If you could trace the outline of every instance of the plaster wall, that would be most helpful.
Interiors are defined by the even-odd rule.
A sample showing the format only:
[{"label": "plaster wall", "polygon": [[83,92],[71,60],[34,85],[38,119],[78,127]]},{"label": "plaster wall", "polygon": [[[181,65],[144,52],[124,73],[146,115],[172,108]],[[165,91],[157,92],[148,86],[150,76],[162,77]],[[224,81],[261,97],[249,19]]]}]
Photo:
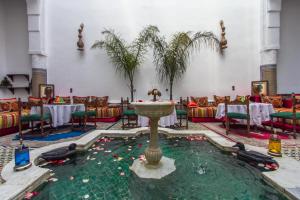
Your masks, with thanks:
[{"label": "plaster wall", "polygon": [[299,23],[300,15],[299,11],[300,7],[300,1],[290,0],[282,0],[281,25],[281,47],[279,51],[277,71],[278,93],[292,93],[290,92],[300,93],[300,77],[299,79],[300,71],[300,66],[299,62],[300,54],[300,41],[299,36],[300,28]]},{"label": "plaster wall", "polygon": [[[0,79],[2,79],[3,74],[5,73],[4,69],[6,65],[5,45],[5,28],[4,30],[5,23],[4,19],[5,15],[4,11],[4,1],[2,0],[0,0],[0,75],[1,75]],[[0,93],[1,95],[1,90]]]},{"label": "plaster wall", "polygon": [[[5,45],[3,47],[1,44],[0,57],[0,79],[2,80],[6,74],[31,74],[31,64],[30,57],[28,54],[28,31],[26,5],[26,1],[14,0],[0,0],[0,43]],[[24,97],[28,96],[27,92],[22,90],[16,90],[15,96],[9,91],[5,89],[0,89],[0,98],[5,97],[10,97],[14,96],[19,97]],[[24,86],[28,85],[28,81],[22,77],[16,77],[13,83],[14,86]]]},{"label": "plaster wall", "polygon": [[[73,95],[109,95],[111,99],[118,99],[122,96],[129,96],[129,90],[126,82],[115,70],[104,50],[90,50],[91,46],[95,40],[102,39],[101,31],[105,28],[115,29],[126,41],[132,41],[141,29],[149,24],[158,26],[162,34],[169,39],[171,34],[180,31],[212,31],[219,36],[220,32],[219,20],[223,19],[225,23],[228,46],[224,56],[220,56],[215,52],[204,49],[199,53],[193,55],[186,73],[174,86],[174,97],[192,95],[200,96],[204,95],[212,98],[212,94],[223,95],[249,94],[251,81],[259,80],[260,74],[260,55],[260,1],[226,0],[221,1],[217,0],[206,1],[202,0],[151,0],[116,0],[112,1],[98,0],[91,0],[87,1],[81,0],[46,0],[46,31],[48,78],[48,83],[54,83],[56,88],[56,95],[70,95],[69,89],[73,87]],[[149,54],[137,73],[135,81],[136,91],[135,98],[147,98],[147,90],[157,86],[163,93],[163,98],[169,98],[165,91],[168,86],[159,82],[156,76],[155,67],[152,63],[152,55],[149,49]],[[85,52],[78,51],[76,46],[77,38],[77,33],[80,23],[85,23],[83,35],[85,46]],[[231,86],[235,86],[236,90],[232,91]]]}]

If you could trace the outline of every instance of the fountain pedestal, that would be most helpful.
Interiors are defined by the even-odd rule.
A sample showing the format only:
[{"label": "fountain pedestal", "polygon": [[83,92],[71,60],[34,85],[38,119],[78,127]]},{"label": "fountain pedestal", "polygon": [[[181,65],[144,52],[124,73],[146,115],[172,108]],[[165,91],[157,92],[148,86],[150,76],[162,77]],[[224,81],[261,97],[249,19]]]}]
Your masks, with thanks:
[{"label": "fountain pedestal", "polygon": [[176,170],[175,164],[175,160],[170,158],[164,157],[162,156],[162,152],[159,146],[158,127],[158,122],[160,117],[169,115],[173,112],[174,108],[174,103],[170,102],[135,102],[137,103],[132,103],[135,107],[137,114],[151,118],[150,119],[150,142],[148,147],[146,148],[145,153],[146,162],[136,159],[130,169],[136,173],[139,177],[144,178],[148,178],[159,179],[171,173]]}]

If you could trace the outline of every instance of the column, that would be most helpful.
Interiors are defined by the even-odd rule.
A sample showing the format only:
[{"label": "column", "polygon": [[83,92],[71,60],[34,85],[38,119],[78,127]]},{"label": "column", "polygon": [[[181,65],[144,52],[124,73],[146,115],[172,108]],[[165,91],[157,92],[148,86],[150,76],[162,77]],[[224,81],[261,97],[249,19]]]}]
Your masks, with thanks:
[{"label": "column", "polygon": [[269,84],[269,95],[273,95],[277,93],[277,69],[276,71],[277,63],[277,55],[280,48],[280,20],[281,4],[281,0],[262,0],[262,21],[261,25],[262,29],[261,36],[261,80],[268,80]]},{"label": "column", "polygon": [[39,94],[39,84],[47,84],[47,66],[46,64],[47,58],[45,50],[45,16],[44,0],[26,0],[27,4],[28,25],[29,39],[29,54],[31,55],[32,63],[32,95],[37,97]]}]

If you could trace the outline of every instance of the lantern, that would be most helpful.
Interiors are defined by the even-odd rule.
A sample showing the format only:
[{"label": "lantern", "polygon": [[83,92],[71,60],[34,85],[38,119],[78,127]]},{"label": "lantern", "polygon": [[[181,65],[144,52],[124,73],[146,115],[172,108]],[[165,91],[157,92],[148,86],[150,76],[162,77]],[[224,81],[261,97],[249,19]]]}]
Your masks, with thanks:
[{"label": "lantern", "polygon": [[24,170],[28,168],[32,165],[30,161],[30,159],[29,148],[22,144],[22,138],[20,141],[20,146],[15,148],[15,165],[14,169],[15,171],[19,171]]},{"label": "lantern", "polygon": [[272,134],[269,140],[268,150],[268,154],[273,156],[280,157],[282,156],[281,149],[281,140],[276,133],[276,132],[275,130],[274,134]]}]

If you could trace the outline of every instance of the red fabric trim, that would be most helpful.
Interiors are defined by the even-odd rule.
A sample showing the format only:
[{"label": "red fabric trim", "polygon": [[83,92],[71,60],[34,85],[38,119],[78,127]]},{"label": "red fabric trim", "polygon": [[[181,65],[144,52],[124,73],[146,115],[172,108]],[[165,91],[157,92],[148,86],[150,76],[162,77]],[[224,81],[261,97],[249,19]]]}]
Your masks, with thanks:
[{"label": "red fabric trim", "polygon": [[[0,136],[3,136],[11,134],[16,133],[19,131],[19,127],[17,126],[8,128],[0,129]],[[27,125],[23,125],[23,129],[28,129],[29,126]]]},{"label": "red fabric trim", "polygon": [[200,117],[191,117],[190,120],[195,123],[202,122],[222,122],[222,121],[221,119],[217,119],[212,117],[202,117],[204,118]]},{"label": "red fabric trim", "polygon": [[95,119],[97,123],[98,122],[116,122],[121,118],[119,117],[113,117],[109,118],[100,118],[92,119],[92,118],[87,120],[90,122],[94,122]]},{"label": "red fabric trim", "polygon": [[290,97],[289,99],[284,99],[283,102],[283,107],[288,108],[292,108],[293,106],[293,101]]},{"label": "red fabric trim", "polygon": [[16,100],[17,102],[17,98],[0,98],[0,101],[5,101]]},{"label": "red fabric trim", "polygon": [[[273,123],[273,127],[275,128],[279,128],[283,130],[288,130],[292,131],[293,129],[293,125],[289,124],[285,124],[281,122],[277,121],[274,121]],[[271,126],[271,121],[266,121],[268,122],[263,122],[262,125],[267,126]],[[296,125],[296,131],[299,132],[300,132],[300,126],[298,125]]]},{"label": "red fabric trim", "polygon": [[[121,118],[119,117],[112,117],[110,118],[95,118],[97,119],[92,118],[88,118],[87,121],[87,122],[92,123],[96,120],[96,122],[116,122]],[[79,121],[79,119],[74,119],[74,123],[78,123]]]}]

